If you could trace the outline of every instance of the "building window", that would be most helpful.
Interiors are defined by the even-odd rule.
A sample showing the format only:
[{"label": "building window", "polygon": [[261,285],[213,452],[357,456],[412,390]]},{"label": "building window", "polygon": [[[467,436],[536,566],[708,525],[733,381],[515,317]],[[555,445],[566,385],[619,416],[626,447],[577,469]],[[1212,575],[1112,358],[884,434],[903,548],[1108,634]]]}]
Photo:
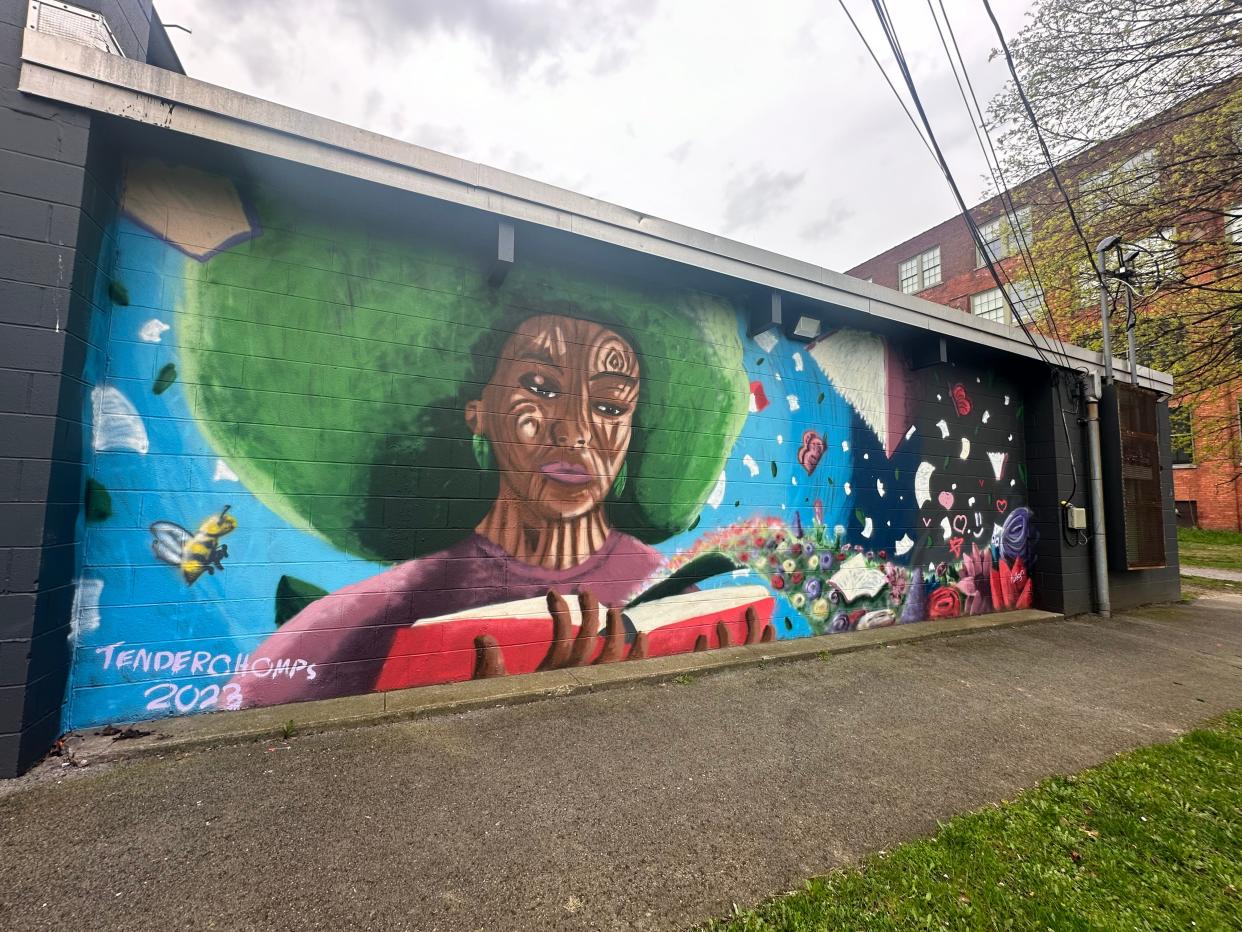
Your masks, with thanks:
[{"label": "building window", "polygon": [[941,275],[940,248],[938,246],[900,263],[898,271],[900,290],[908,294],[916,293],[940,283]]},{"label": "building window", "polygon": [[1009,295],[1015,312],[1028,324],[1032,323],[1040,319],[1046,311],[1045,296],[1038,284],[1028,281],[1019,281],[1009,286]]},{"label": "building window", "polygon": [[1170,411],[1170,424],[1172,455],[1172,461],[1174,465],[1188,465],[1194,463],[1193,421],[1191,408],[1184,405]]},{"label": "building window", "polygon": [[1005,323],[1007,317],[1004,297],[1000,289],[995,288],[987,291],[976,294],[970,296],[972,314],[997,323]]},{"label": "building window", "polygon": [[1242,204],[1238,204],[1226,211],[1225,220],[1226,245],[1234,250],[1242,247]]},{"label": "building window", "polygon": [[976,246],[976,256],[977,268],[987,265],[986,257],[990,257],[995,262],[1019,253],[1023,247],[1029,246],[1031,239],[1030,212],[1029,208],[1021,208],[1012,214],[1008,213],[994,220],[979,226],[980,237],[983,243],[983,247]]},{"label": "building window", "polygon": [[1133,263],[1141,285],[1148,288],[1153,287],[1176,276],[1178,265],[1177,251],[1174,242],[1175,228],[1163,228],[1156,234],[1137,240],[1133,245],[1140,250]]}]

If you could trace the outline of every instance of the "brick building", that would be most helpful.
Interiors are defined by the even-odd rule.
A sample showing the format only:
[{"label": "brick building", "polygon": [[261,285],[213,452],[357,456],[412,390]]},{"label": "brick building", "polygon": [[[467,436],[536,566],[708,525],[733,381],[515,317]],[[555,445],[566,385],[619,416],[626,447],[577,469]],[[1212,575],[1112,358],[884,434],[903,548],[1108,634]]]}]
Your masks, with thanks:
[{"label": "brick building", "polygon": [[[1173,400],[1174,478],[1179,525],[1242,531],[1242,386],[1236,365],[1227,365],[1215,383],[1192,388],[1186,398]],[[1064,226],[1064,207],[1047,171],[970,209],[1011,294],[1015,309],[1025,313],[1029,327],[1050,336],[1049,313],[1054,314],[1062,332],[1077,324],[1089,345],[1097,345],[1099,313],[1098,286],[1086,267],[1085,251],[1076,244],[1077,281],[1056,281],[1046,296],[1032,281],[1018,238],[1029,247],[1030,260],[1042,265],[1046,259],[1039,249],[1045,217],[1059,213]],[[1003,297],[959,214],[856,265],[847,273],[997,322],[1011,324]],[[1235,290],[1239,267],[1237,249],[1242,243],[1242,193],[1223,193],[1214,203],[1197,205],[1166,226],[1145,221],[1143,209],[1100,233],[1116,233],[1160,256],[1164,273]],[[1079,211],[1089,218],[1103,188],[1125,182],[1141,191],[1159,186],[1161,163],[1173,163],[1201,130],[1192,120],[1205,106],[1201,98],[1186,106],[1192,117],[1162,114],[1122,136],[1086,150],[1058,167]],[[1236,346],[1241,315],[1236,294],[1225,325],[1213,318],[1197,323],[1205,343],[1229,341]],[[1160,294],[1139,311],[1140,319],[1169,317],[1172,328],[1178,312]],[[1114,356],[1125,358],[1124,313],[1115,305],[1112,319]],[[1236,109],[1238,89],[1231,87],[1208,92]],[[1227,253],[1224,261],[1195,257],[1207,243]],[[1227,157],[1237,160],[1242,137],[1230,133]],[[1057,266],[1069,261],[1062,253],[1050,261]]]},{"label": "brick building", "polygon": [[[1087,388],[1102,371],[1099,353],[1064,343],[1046,360],[1013,328],[794,259],[198,81],[181,73],[148,0],[71,4],[0,0],[0,778],[28,768],[66,731],[102,725],[646,657],[1033,607],[1069,614],[1178,597],[1165,374],[1145,368],[1142,433],[1151,473],[1151,555],[1096,562],[1072,515],[1086,505],[1086,432],[1064,418],[1057,380]],[[938,273],[929,260],[912,271],[928,285]]]}]

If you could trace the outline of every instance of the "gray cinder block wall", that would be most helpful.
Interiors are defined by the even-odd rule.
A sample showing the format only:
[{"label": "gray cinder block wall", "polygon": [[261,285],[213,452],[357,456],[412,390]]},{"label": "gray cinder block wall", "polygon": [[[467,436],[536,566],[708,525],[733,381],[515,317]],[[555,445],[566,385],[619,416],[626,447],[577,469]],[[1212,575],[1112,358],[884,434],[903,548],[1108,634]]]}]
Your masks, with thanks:
[{"label": "gray cinder block wall", "polygon": [[[56,737],[68,663],[68,628],[72,610],[76,534],[82,494],[82,413],[90,388],[82,379],[93,295],[102,285],[93,272],[106,246],[104,232],[115,176],[91,114],[28,97],[17,90],[28,4],[25,0],[0,0],[0,778],[18,773],[44,753]],[[126,56],[146,61],[154,51],[162,66],[180,68],[149,0],[78,0],[78,5],[102,13]]]}]

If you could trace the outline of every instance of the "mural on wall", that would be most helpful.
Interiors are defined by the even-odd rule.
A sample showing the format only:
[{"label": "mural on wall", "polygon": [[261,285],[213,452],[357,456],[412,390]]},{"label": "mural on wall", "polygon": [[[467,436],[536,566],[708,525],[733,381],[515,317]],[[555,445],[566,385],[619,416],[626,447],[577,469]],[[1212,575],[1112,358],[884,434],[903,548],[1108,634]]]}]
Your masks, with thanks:
[{"label": "mural on wall", "polygon": [[66,727],[222,708],[228,709],[579,665],[1029,607],[1032,597],[1020,395],[995,373],[945,366],[912,371],[901,348],[873,333],[838,329],[807,345],[770,332],[748,339],[741,310],[721,298],[520,263],[499,288],[489,285],[478,260],[425,230],[375,231],[193,168],[139,160],[128,167],[112,279],[125,294],[100,324],[90,425],[93,454],[84,509],[86,532]]}]

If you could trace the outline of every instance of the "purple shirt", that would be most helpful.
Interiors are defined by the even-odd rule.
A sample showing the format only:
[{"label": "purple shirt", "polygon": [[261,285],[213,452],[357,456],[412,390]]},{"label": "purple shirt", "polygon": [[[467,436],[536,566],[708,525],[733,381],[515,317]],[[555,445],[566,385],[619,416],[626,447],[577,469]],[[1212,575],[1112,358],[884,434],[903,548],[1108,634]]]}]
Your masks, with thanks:
[{"label": "purple shirt", "polygon": [[317,600],[272,634],[250,658],[250,672],[239,674],[232,682],[241,688],[243,707],[336,697],[372,691],[397,631],[421,619],[513,600],[543,596],[551,589],[567,596],[588,588],[604,606],[623,606],[662,563],[661,554],[631,536],[613,530],[599,550],[581,564],[564,570],[546,569],[521,562],[478,533],[442,551],[404,563]]}]

